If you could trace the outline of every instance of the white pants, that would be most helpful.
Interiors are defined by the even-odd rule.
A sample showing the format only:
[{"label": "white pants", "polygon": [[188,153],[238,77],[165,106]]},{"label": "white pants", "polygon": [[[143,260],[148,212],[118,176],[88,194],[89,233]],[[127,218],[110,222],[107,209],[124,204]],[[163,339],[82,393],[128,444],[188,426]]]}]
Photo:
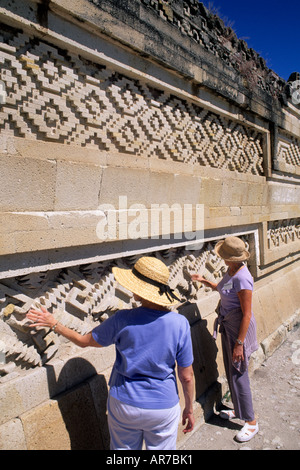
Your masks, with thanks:
[{"label": "white pants", "polygon": [[110,446],[111,450],[141,450],[143,445],[143,439],[145,442],[146,450],[152,450],[156,449],[161,450],[175,450],[179,420],[181,412],[179,403],[174,407],[166,409],[145,409],[132,406],[119,401],[113,397],[109,396],[107,405],[108,413],[108,423],[111,441]]}]

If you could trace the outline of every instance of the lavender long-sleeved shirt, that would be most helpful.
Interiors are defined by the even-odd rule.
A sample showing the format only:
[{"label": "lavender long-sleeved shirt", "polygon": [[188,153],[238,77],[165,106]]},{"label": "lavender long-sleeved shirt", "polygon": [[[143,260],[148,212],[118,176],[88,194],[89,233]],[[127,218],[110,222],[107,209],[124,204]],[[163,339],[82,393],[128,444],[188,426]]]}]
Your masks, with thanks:
[{"label": "lavender long-sleeved shirt", "polygon": [[[216,338],[218,324],[220,326],[220,332],[225,331],[227,340],[227,346],[232,351],[239,333],[240,323],[242,319],[243,315],[238,294],[242,290],[249,290],[253,291],[253,279],[247,267],[243,266],[234,276],[230,276],[227,272],[221,282],[218,284],[217,289],[220,294],[221,300],[219,308],[219,315],[216,321],[215,326],[214,337]],[[252,312],[251,320],[248,329],[244,344],[244,360],[237,363],[233,363],[233,366],[241,372],[247,369],[248,365],[248,361],[251,354],[258,349],[258,346],[256,336],[256,321]]]},{"label": "lavender long-sleeved shirt", "polygon": [[247,267],[243,266],[235,275],[231,276],[226,272],[222,281],[218,284],[217,289],[221,298],[220,313],[223,317],[232,310],[240,307],[240,301],[238,296],[238,292],[242,290],[249,290],[253,291],[253,279]]}]

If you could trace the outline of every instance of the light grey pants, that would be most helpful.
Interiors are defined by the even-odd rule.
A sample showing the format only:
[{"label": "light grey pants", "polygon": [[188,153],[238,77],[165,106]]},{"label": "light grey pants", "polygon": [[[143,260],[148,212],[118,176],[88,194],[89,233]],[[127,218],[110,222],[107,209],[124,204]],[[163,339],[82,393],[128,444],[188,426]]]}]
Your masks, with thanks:
[{"label": "light grey pants", "polygon": [[235,368],[232,363],[232,357],[233,351],[229,349],[225,331],[221,333],[222,339],[222,345],[224,365],[233,404],[236,417],[245,421],[253,421],[255,417],[253,406],[248,369],[242,373]]},{"label": "light grey pants", "polygon": [[107,404],[108,416],[108,423],[110,434],[110,450],[142,450],[143,441],[145,441],[146,450],[176,450],[176,443],[179,420],[181,412],[179,403],[172,408],[164,409],[145,409],[125,404],[114,398],[109,395]]}]

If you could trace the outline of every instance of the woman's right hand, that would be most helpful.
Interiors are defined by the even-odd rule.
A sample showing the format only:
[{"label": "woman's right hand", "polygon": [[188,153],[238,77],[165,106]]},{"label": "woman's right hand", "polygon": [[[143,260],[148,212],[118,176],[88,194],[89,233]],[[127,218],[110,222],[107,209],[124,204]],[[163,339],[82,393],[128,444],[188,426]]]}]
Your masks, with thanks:
[{"label": "woman's right hand", "polygon": [[204,284],[206,286],[214,290],[217,290],[217,284],[210,281],[209,281],[200,275],[198,274],[192,274],[191,277],[192,281],[197,281]]}]

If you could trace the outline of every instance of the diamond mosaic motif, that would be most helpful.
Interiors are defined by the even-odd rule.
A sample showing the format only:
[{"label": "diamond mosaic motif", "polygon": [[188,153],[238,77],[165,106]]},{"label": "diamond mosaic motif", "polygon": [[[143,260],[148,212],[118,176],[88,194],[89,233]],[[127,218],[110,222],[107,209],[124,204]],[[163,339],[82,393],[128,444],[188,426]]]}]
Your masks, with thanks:
[{"label": "diamond mosaic motif", "polygon": [[49,45],[35,38],[11,31],[4,33],[3,41],[0,45],[1,55],[0,79],[5,83],[7,94],[6,104],[1,107],[0,120],[0,129],[28,139],[34,139],[100,149],[110,152],[130,153],[139,156],[176,161],[198,166],[205,166],[258,175],[263,175],[263,135],[256,130],[223,117],[170,94],[166,91],[156,90],[146,84],[120,74],[110,69]]}]

